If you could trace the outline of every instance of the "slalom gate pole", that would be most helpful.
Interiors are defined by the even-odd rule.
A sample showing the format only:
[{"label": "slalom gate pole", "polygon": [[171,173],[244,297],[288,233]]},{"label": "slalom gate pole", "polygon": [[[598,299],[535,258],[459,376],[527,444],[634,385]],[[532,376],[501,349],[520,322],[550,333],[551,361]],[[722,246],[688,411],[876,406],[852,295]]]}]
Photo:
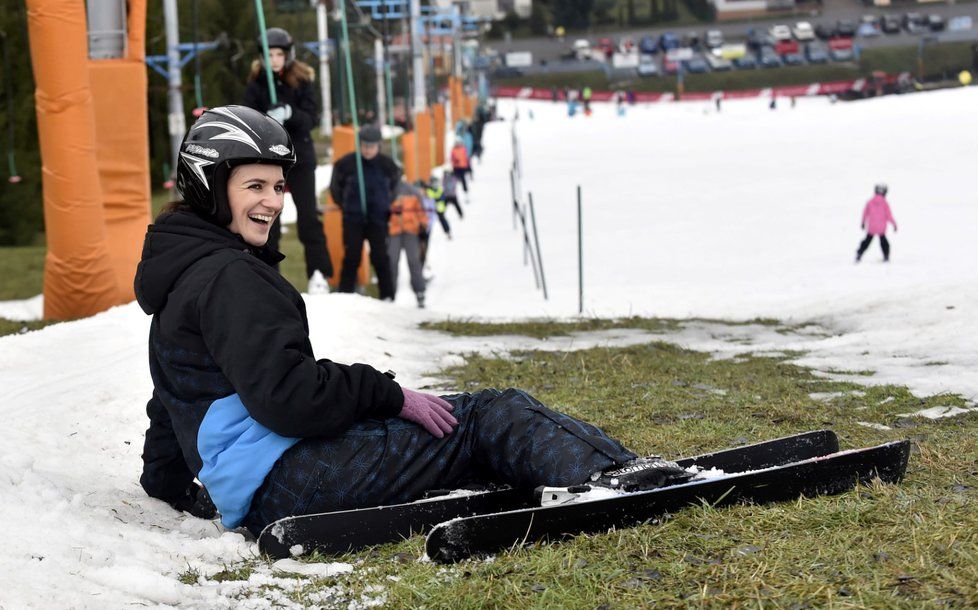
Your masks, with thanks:
[{"label": "slalom gate pole", "polygon": [[538,235],[537,222],[535,218],[535,212],[532,192],[528,192],[528,196],[534,243],[535,243],[537,264],[539,268],[540,282],[545,300],[549,300],[541,252]]},{"label": "slalom gate pole", "polygon": [[579,307],[579,315],[583,315],[583,241],[582,237],[583,233],[582,226],[582,197],[581,186],[577,185],[577,217],[578,239],[578,267]]},{"label": "slalom gate pole", "polygon": [[6,32],[0,30],[0,42],[2,42],[2,55],[4,75],[4,85],[7,116],[7,154],[8,170],[9,174],[8,179],[10,183],[15,184],[21,181],[15,165],[14,146],[15,135],[14,128],[14,112],[12,94],[13,83],[11,77],[8,48],[8,41]]},{"label": "slalom gate pole", "polygon": [[262,0],[255,0],[256,11],[262,47],[263,60],[269,91],[269,97],[271,106],[277,105],[277,94],[274,83],[270,61],[270,56]]},{"label": "slalom gate pole", "polygon": [[523,242],[524,266],[530,264],[533,271],[535,287],[538,289],[540,288],[540,281],[532,247],[527,230],[526,217],[525,213],[521,208],[520,213],[520,219],[522,228]]},{"label": "slalom gate pole", "polygon": [[518,212],[518,203],[516,190],[514,169],[512,167],[509,172],[510,178],[512,209],[513,212],[512,217],[513,229],[516,230],[516,223]]},{"label": "slalom gate pole", "polygon": [[348,27],[345,4],[345,0],[340,0],[342,47],[345,53],[346,77],[351,107],[352,124],[355,138],[355,151],[361,207],[365,223],[367,220],[367,209],[363,168],[363,163],[360,146],[359,125],[357,113],[357,107],[352,67]]}]

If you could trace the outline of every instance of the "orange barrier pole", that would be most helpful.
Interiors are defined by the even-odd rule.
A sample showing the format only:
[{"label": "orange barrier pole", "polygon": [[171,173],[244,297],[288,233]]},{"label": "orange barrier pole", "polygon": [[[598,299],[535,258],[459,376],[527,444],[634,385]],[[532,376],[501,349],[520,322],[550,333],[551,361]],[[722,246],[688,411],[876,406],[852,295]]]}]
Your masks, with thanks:
[{"label": "orange barrier pole", "polygon": [[405,132],[401,138],[403,167],[404,171],[404,176],[407,181],[412,184],[419,179],[418,167],[414,132]]},{"label": "orange barrier pole", "polygon": [[420,179],[426,182],[430,180],[432,169],[432,133],[431,116],[428,111],[423,111],[416,114],[415,119],[415,142],[417,153],[416,161],[417,165],[417,173]]},{"label": "orange barrier pole", "polygon": [[116,60],[90,60],[88,64],[95,118],[96,155],[103,197],[106,242],[120,292],[119,298],[126,302],[134,299],[133,281],[137,265],[140,259],[143,237],[150,219],[150,193],[147,91],[147,71],[144,64],[145,0],[128,0],[128,57]]},{"label": "orange barrier pole", "polygon": [[[345,249],[342,234],[342,210],[332,198],[327,189],[325,193],[326,201],[323,217],[323,225],[326,236],[328,253],[335,273],[328,281],[329,285],[335,288],[339,285],[343,259],[345,255]],[[332,160],[334,164],[345,155],[355,151],[355,135],[352,126],[336,126],[333,131],[332,140]],[[357,284],[364,287],[369,281],[369,258],[366,246],[364,246],[361,256],[361,262],[357,274]]]},{"label": "orange barrier pole", "polygon": [[45,223],[48,248],[45,260],[44,285],[44,318],[67,319],[89,316],[123,302],[106,243],[101,189],[96,161],[94,115],[87,62],[88,47],[85,4],[76,0],[27,0],[30,46],[35,84],[35,100],[42,165],[42,179]]},{"label": "orange barrier pole", "polygon": [[434,166],[442,166],[445,162],[445,149],[446,121],[445,108],[443,104],[434,104],[432,107],[433,114],[434,148]]}]

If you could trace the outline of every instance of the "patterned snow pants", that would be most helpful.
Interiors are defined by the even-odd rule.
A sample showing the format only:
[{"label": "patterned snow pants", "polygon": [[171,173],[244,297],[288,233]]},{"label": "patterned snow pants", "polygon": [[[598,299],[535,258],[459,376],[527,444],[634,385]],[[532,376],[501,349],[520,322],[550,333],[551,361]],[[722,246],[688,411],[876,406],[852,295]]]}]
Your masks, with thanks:
[{"label": "patterned snow pants", "polygon": [[305,438],[282,455],[255,495],[244,525],[256,535],[270,522],[289,515],[324,512],[406,502],[418,499],[428,490],[454,488],[473,482],[503,483],[529,489],[542,485],[565,486],[584,482],[591,474],[637,457],[598,428],[552,410],[519,389],[487,389],[471,394],[467,393],[443,397],[455,406],[453,413],[460,425],[450,434],[439,440],[415,424],[398,418],[360,421],[338,438]]}]

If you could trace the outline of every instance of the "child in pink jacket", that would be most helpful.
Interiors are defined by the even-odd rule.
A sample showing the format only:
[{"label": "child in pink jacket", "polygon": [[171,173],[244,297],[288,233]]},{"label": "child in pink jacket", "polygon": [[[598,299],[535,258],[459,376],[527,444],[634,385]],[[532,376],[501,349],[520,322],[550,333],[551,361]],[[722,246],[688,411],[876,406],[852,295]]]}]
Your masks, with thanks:
[{"label": "child in pink jacket", "polygon": [[889,261],[889,254],[890,250],[889,243],[885,235],[888,223],[892,223],[895,233],[897,229],[897,225],[885,196],[888,190],[886,184],[876,184],[875,189],[875,196],[867,202],[863,212],[862,221],[862,228],[867,230],[867,234],[860,244],[856,254],[856,262],[859,262],[862,256],[871,243],[873,236],[879,236],[885,262]]}]

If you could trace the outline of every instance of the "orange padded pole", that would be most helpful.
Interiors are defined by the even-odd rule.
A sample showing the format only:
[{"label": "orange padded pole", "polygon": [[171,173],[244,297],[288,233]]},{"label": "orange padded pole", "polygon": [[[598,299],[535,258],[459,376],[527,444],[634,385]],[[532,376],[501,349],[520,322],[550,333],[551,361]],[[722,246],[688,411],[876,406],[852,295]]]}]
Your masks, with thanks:
[{"label": "orange padded pole", "polygon": [[88,47],[85,4],[76,0],[27,0],[30,47],[35,83],[35,100],[42,165],[43,200],[48,251],[45,260],[44,285],[44,317],[51,319],[68,319],[89,316],[123,302],[107,248],[102,204],[103,200],[96,161],[94,115],[87,61]]},{"label": "orange padded pole", "polygon": [[433,118],[434,144],[434,166],[442,166],[445,162],[445,147],[446,125],[446,119],[445,108],[443,104],[432,104]]},{"label": "orange padded pole", "polygon": [[[329,280],[329,284],[334,288],[339,285],[341,269],[345,251],[342,235],[342,211],[338,204],[333,201],[327,189],[325,196],[327,200],[323,217],[324,231],[326,235],[328,252],[335,273]],[[341,158],[355,149],[355,135],[352,126],[335,126],[332,137],[332,159],[334,164]],[[369,281],[369,259],[365,245],[361,255],[361,261],[357,276],[357,284],[365,286]]]}]

